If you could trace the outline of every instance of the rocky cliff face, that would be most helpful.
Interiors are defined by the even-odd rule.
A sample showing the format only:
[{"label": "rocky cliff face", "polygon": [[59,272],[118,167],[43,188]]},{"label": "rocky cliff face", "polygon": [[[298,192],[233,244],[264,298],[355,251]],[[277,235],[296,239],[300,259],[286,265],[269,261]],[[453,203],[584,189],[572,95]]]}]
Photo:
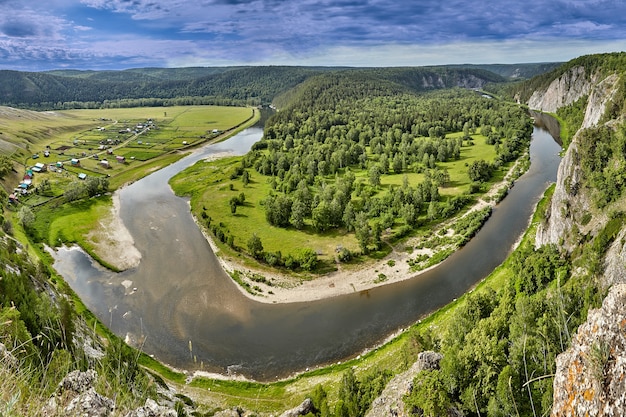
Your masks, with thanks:
[{"label": "rocky cliff face", "polygon": [[[581,185],[582,173],[578,163],[579,159],[578,148],[578,135],[576,134],[567,150],[559,167],[556,186],[548,214],[546,222],[538,227],[536,238],[537,246],[548,244],[560,244],[568,250],[573,249],[574,242],[572,238],[573,225],[577,226],[581,232],[587,233],[607,221],[602,212],[589,224],[583,226],[581,219],[591,206],[591,199]],[[585,76],[585,70],[581,67],[575,67],[561,77],[551,83],[547,90],[534,93],[529,101],[528,105],[532,108],[544,111],[555,112],[559,107],[567,105],[577,100],[584,95],[589,96],[582,128],[597,126],[605,110],[607,104],[613,97],[617,90],[618,75],[612,75],[600,80],[598,75]]]},{"label": "rocky cliff face", "polygon": [[592,85],[595,84],[594,80],[589,80],[584,67],[578,66],[572,68],[561,76],[550,83],[546,90],[535,91],[531,96],[528,103],[529,108],[554,113],[559,108],[570,104],[576,101],[583,96],[589,94]]},{"label": "rocky cliff face", "polygon": [[[600,284],[611,289],[601,308],[589,312],[587,322],[580,326],[569,349],[557,357],[557,366],[554,382],[553,416],[622,416],[626,407],[626,283],[626,230],[622,230],[607,251],[604,264],[604,272]],[[547,215],[547,220],[537,228],[536,246],[553,243],[572,251],[577,244],[576,233],[594,235],[606,225],[608,218],[607,212],[594,211],[589,191],[581,185],[582,176],[578,143],[580,137],[576,133],[559,167],[556,187]],[[528,103],[530,107],[552,112],[577,100],[584,95],[589,95],[582,128],[596,127],[603,117],[607,103],[616,95],[619,76],[611,75],[602,79],[594,74],[586,74],[584,67],[574,67],[561,77],[553,81],[546,90],[535,92]],[[592,221],[583,222],[583,215],[593,211]],[[609,126],[616,121],[608,121]]]},{"label": "rocky cliff face", "polygon": [[601,308],[589,312],[587,322],[580,326],[573,339],[571,348],[557,357],[557,368],[554,383],[554,399],[552,416],[623,416],[626,409],[626,284],[619,284],[612,287]]}]

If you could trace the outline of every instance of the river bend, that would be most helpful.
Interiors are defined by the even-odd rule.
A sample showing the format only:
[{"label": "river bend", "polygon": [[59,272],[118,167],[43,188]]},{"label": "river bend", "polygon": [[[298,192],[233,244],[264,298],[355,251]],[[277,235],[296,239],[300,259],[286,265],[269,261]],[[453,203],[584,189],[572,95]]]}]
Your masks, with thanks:
[{"label": "river bend", "polygon": [[391,334],[460,296],[487,275],[506,258],[515,242],[526,228],[536,203],[549,183],[556,179],[560,147],[546,130],[536,127],[531,142],[531,169],[521,177],[474,239],[436,268],[412,279],[362,292],[307,303],[269,304],[256,302],[243,295],[224,271],[190,214],[188,202],[174,195],[167,182],[176,173],[200,159],[219,152],[246,153],[263,134],[260,128],[251,128],[220,144],[207,146],[198,152],[125,188],[120,191],[121,216],[143,257],[138,267],[116,274],[101,268],[80,250],[58,250],[55,267],[90,309],[117,334],[134,343],[143,342],[142,349],[165,363],[179,368],[240,375],[259,380],[271,380],[287,376],[295,372],[352,357],[379,343]]}]

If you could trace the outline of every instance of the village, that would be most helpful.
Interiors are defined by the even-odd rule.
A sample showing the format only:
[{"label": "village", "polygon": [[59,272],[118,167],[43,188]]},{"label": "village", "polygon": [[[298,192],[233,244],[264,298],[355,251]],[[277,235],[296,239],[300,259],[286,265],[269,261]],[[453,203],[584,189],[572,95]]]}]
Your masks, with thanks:
[{"label": "village", "polygon": [[[116,177],[149,161],[153,161],[162,156],[192,147],[218,137],[223,131],[222,125],[218,128],[202,129],[199,116],[210,117],[210,107],[205,106],[178,111],[174,108],[169,109],[170,117],[164,111],[163,118],[158,121],[154,118],[148,117],[119,120],[103,116],[92,120],[96,126],[73,134],[70,138],[50,138],[50,142],[39,144],[41,148],[26,157],[23,163],[24,170],[19,183],[8,196],[9,203],[14,204],[23,203],[33,207],[47,202],[62,195],[72,181],[83,181],[90,177]],[[186,113],[194,117],[193,121],[179,121],[179,116]],[[163,110],[148,108],[144,112],[154,112]],[[137,112],[129,112],[131,117]]]}]

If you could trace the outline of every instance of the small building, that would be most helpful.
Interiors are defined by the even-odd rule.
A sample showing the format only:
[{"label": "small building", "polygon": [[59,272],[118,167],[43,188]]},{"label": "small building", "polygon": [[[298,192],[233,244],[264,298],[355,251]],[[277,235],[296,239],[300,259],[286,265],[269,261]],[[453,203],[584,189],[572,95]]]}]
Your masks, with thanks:
[{"label": "small building", "polygon": [[[33,171],[38,172],[43,172],[47,171],[47,166],[43,163],[36,163],[34,167],[33,166]],[[38,169],[39,171],[35,170]]]},{"label": "small building", "polygon": [[85,180],[87,176],[88,175],[84,173],[80,173],[79,172],[78,177],[81,180]]},{"label": "small building", "polygon": [[104,159],[101,159],[103,160],[99,160],[101,161],[99,162],[102,167],[106,168],[110,168],[110,166],[108,160]]},{"label": "small building", "polygon": [[18,201],[18,197],[17,195],[12,193],[13,194],[10,194],[8,198],[9,202],[9,203],[16,204],[20,201]]},{"label": "small building", "polygon": [[63,168],[63,162],[59,162],[61,161],[57,162],[56,162],[55,166],[58,168]]},{"label": "small building", "polygon": [[118,156],[120,155],[116,156],[116,158],[117,162],[121,163],[125,163],[126,162],[126,158],[123,156]]},{"label": "small building", "polygon": [[75,158],[74,158],[72,159],[71,160],[71,165],[74,166],[80,166],[80,160]]}]

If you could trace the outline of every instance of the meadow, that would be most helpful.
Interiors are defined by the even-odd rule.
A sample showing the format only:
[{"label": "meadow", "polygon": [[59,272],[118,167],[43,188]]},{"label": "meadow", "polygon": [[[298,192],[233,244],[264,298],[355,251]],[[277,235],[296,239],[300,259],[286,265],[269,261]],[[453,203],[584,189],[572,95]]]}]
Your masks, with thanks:
[{"label": "meadow", "polygon": [[[293,227],[279,227],[270,224],[266,219],[265,199],[273,191],[271,178],[248,168],[248,182],[244,183],[235,173],[241,164],[243,157],[233,157],[212,161],[200,162],[178,174],[170,182],[177,195],[191,196],[192,210],[203,226],[217,225],[232,237],[231,244],[224,244],[215,239],[227,256],[236,258],[241,264],[258,269],[265,270],[268,266],[258,262],[246,255],[247,243],[254,233],[260,238],[265,252],[280,252],[282,256],[295,255],[304,248],[309,248],[317,253],[319,262],[316,274],[325,273],[336,268],[337,254],[344,248],[357,255],[346,267],[369,258],[382,258],[392,250],[391,246],[385,245],[366,256],[359,256],[360,249],[355,233],[342,228],[332,228],[324,232],[316,231],[310,219],[305,219],[304,226],[299,230]],[[474,134],[471,141],[462,147],[460,159],[437,163],[438,168],[448,172],[450,179],[446,185],[439,187],[442,203],[458,196],[469,196],[471,201],[476,201],[487,188],[501,180],[512,164],[505,164],[495,171],[491,179],[477,192],[471,190],[472,182],[468,175],[468,166],[479,159],[492,163],[497,155],[493,146],[487,144],[484,135]],[[355,176],[356,188],[362,187],[376,197],[382,198],[407,180],[410,185],[418,184],[426,179],[424,173],[411,172],[382,174],[379,187],[371,187],[368,181],[368,171],[350,167]],[[402,230],[405,225],[401,219],[395,219],[393,226],[383,232],[383,238],[392,245],[402,242],[406,235]],[[442,218],[432,221],[424,213],[420,217],[421,226],[410,235],[428,235],[448,218]],[[230,201],[243,193],[245,201],[232,212]],[[328,185],[332,185],[336,178],[333,174],[322,178]],[[298,275],[299,279],[310,279],[315,275],[305,272]],[[457,138],[463,132],[449,134],[448,138]],[[359,199],[355,192],[351,198]],[[289,273],[285,268],[281,271]]]}]

